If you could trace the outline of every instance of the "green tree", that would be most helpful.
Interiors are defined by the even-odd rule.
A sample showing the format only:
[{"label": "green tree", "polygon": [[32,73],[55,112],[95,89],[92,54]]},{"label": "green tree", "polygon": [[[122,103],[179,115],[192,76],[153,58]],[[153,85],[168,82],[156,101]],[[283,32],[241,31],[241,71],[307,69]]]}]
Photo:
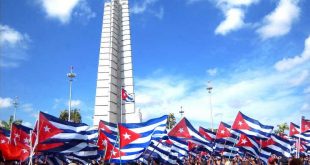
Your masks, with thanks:
[{"label": "green tree", "polygon": [[171,113],[168,115],[166,127],[168,129],[172,129],[176,123],[176,119],[174,115],[174,113]]},{"label": "green tree", "polygon": [[279,135],[284,134],[285,130],[289,130],[289,127],[287,123],[283,123],[276,126],[279,127],[274,131],[276,135],[277,134]]},{"label": "green tree", "polygon": [[[73,109],[72,111],[71,109],[70,117],[72,122],[79,123],[81,123],[82,122],[82,118],[80,112],[80,110],[78,109]],[[62,111],[61,112],[59,118],[63,120],[69,121],[68,120],[68,116],[69,118],[68,114],[69,116],[68,110],[64,110]]]},{"label": "green tree", "polygon": [[[13,122],[13,115],[11,115],[8,121],[1,121],[1,126],[2,124],[3,128],[10,130],[11,126],[11,125]],[[22,124],[22,120],[15,120],[14,123],[18,124]]]}]

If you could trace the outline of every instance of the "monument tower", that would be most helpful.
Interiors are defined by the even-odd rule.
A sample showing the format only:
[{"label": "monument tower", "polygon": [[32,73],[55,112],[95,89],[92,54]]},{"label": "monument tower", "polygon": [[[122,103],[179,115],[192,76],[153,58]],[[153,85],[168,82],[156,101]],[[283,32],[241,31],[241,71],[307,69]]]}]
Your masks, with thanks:
[{"label": "monument tower", "polygon": [[98,125],[100,120],[116,123],[119,122],[139,122],[139,114],[135,110],[135,106],[134,102],[127,103],[122,100],[122,89],[124,89],[130,94],[134,94],[132,61],[130,27],[129,15],[128,0],[112,0],[105,2],[104,7],[103,21],[101,37],[100,50],[98,68],[94,115],[93,120],[95,126]]}]

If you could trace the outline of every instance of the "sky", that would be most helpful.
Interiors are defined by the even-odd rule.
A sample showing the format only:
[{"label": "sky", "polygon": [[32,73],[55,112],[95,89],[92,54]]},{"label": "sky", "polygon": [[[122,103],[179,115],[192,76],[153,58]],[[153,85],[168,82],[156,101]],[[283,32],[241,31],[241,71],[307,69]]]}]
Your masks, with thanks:
[{"label": "sky", "polygon": [[[181,117],[180,106],[185,111],[184,115],[196,126],[211,127],[210,107],[212,107],[215,129],[221,120],[231,124],[239,111],[266,124],[275,126],[280,123],[299,122],[301,115],[310,118],[310,1],[305,0],[148,0],[129,0],[130,16],[136,107],[142,111],[144,121],[170,113],[174,113],[178,121]],[[56,116],[63,110],[68,108],[69,90],[69,82],[66,75],[72,65],[77,76],[72,83],[72,107],[80,109],[83,122],[92,125],[92,118],[94,107],[95,94],[104,0],[0,0],[0,120],[7,120],[14,111],[13,100],[18,95],[17,119],[22,119],[27,126],[33,126],[39,111],[47,112]],[[209,80],[213,88],[210,96],[207,90]]]}]

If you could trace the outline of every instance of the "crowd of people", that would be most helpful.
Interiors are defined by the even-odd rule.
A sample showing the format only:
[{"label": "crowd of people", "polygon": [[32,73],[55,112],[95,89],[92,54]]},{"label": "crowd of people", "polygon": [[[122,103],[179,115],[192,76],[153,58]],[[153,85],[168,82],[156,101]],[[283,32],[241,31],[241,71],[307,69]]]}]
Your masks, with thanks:
[{"label": "crowd of people", "polygon": [[[182,163],[181,162],[177,164],[192,165],[266,165],[261,160],[248,156],[243,157],[239,156],[236,156],[232,158],[217,156],[203,157],[199,155],[195,156],[189,155],[189,156],[184,158]],[[268,165],[310,165],[310,156],[302,156],[299,158],[295,158],[294,156],[290,158],[283,157],[274,155],[271,155],[268,160]],[[155,158],[150,157],[148,160],[142,161],[138,161],[130,163],[126,163],[126,165],[162,165],[166,164]],[[29,162],[20,163],[17,161],[8,161],[0,160],[0,165],[11,165],[24,164],[28,164]],[[94,161],[90,161],[89,165],[115,165],[115,163],[105,163],[101,160],[97,161],[93,160]],[[34,165],[48,165],[51,163],[46,160],[42,160],[36,159],[33,162]],[[81,164],[81,163],[73,161],[71,163],[67,163],[63,162],[59,164],[61,165],[77,165]]]}]

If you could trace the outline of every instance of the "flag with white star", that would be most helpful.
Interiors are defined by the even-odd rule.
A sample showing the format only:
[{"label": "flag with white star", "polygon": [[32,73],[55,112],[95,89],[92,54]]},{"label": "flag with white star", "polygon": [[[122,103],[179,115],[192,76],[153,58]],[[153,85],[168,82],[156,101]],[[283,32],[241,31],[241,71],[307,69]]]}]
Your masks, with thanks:
[{"label": "flag with white star", "polygon": [[266,140],[270,137],[273,130],[273,126],[265,125],[261,124],[258,120],[253,119],[247,116],[240,112],[239,112],[235,119],[235,120],[232,126],[232,129],[250,136],[260,139]]},{"label": "flag with white star", "polygon": [[130,161],[137,160],[145,150],[150,144],[152,140],[156,140],[162,136],[166,135],[166,129],[167,115],[157,118],[151,119],[148,121],[141,123],[118,123],[118,135],[119,141],[115,139],[116,144],[114,145],[108,142],[108,148],[113,146],[114,150],[107,150],[107,154],[109,155],[108,160],[113,163],[118,163],[122,162],[125,163]]},{"label": "flag with white star", "polygon": [[173,137],[182,139],[188,141],[190,141],[199,145],[201,145],[205,147],[208,151],[212,151],[213,144],[209,141],[204,138],[192,125],[185,117],[179,121],[170,131],[168,134],[169,137]]}]

